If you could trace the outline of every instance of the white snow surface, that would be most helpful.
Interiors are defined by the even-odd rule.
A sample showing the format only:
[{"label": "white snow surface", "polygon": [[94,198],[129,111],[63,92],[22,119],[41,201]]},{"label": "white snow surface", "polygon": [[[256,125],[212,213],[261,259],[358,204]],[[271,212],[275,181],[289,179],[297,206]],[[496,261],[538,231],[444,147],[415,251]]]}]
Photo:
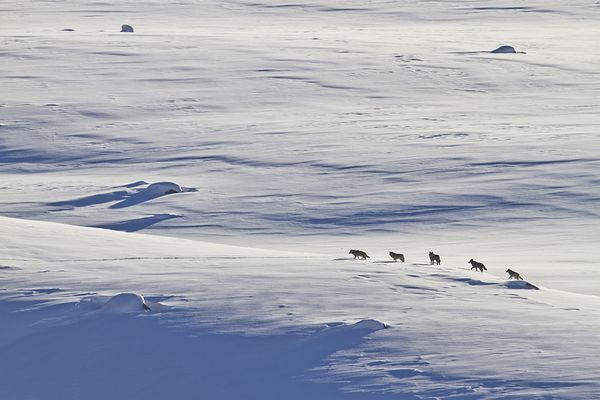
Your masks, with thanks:
[{"label": "white snow surface", "polygon": [[600,298],[548,289],[524,290],[521,280],[517,288],[497,275],[471,271],[466,263],[460,266],[433,266],[420,262],[391,262],[372,252],[369,262],[345,257],[252,249],[179,239],[0,217],[0,230],[10,232],[1,243],[0,314],[4,328],[0,334],[2,398],[43,398],[49,392],[55,398],[131,398],[151,398],[208,396],[212,398],[366,398],[535,398],[594,398],[598,392],[597,343],[595,339],[600,325]]},{"label": "white snow surface", "polygon": [[[0,6],[0,366],[0,399],[242,399],[591,399],[600,397],[600,304],[598,239],[600,235],[600,53],[597,41],[600,6],[590,1],[411,0],[278,1],[4,1]],[[351,260],[350,248],[367,251],[370,260]],[[470,258],[486,264],[485,274],[470,270]],[[389,250],[406,254],[406,263],[390,262]],[[517,54],[491,54],[500,45],[514,46]],[[507,267],[519,272],[526,281],[507,281]],[[430,266],[427,252],[440,253],[443,265]],[[135,33],[118,33],[124,23],[135,27]]]}]

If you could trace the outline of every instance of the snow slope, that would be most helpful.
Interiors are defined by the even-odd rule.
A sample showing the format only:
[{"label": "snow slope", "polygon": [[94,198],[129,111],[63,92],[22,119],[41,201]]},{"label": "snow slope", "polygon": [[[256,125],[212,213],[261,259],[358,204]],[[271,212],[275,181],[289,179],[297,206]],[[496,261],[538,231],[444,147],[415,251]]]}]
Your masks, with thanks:
[{"label": "snow slope", "polygon": [[[597,296],[600,180],[598,4],[588,1],[412,0],[266,1],[22,1],[4,0],[0,5],[0,338],[0,398],[133,398],[140,397],[287,398],[529,398],[598,398]],[[540,291],[519,289],[504,280],[506,268],[517,270]],[[368,262],[349,261],[349,248],[366,250],[372,257]],[[470,258],[486,263],[487,275],[469,271]],[[442,267],[426,266],[428,250],[441,254]],[[387,263],[389,250],[406,254],[406,264]],[[521,54],[491,54],[501,45],[511,45]],[[135,33],[119,33],[122,24],[134,26]]]},{"label": "snow slope", "polygon": [[[255,250],[176,239],[41,222],[0,218],[1,232],[10,232],[0,246],[1,319],[6,327],[0,336],[2,398],[151,398],[208,396],[214,398],[399,398],[483,398],[592,398],[600,392],[597,360],[600,299],[596,297],[545,289],[531,290],[516,288],[498,275],[471,271],[464,266],[432,266],[422,262],[393,263],[373,255],[367,263],[346,257]],[[144,311],[139,295],[143,296],[150,310]],[[25,370],[28,384],[23,384]]]}]

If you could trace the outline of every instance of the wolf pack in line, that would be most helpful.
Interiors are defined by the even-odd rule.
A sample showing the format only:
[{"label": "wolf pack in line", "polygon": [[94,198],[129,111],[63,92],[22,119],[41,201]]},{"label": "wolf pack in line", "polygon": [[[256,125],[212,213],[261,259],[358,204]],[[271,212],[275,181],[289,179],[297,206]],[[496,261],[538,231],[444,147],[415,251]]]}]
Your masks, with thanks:
[{"label": "wolf pack in line", "polygon": [[[481,271],[479,272],[487,271],[487,269],[483,263],[471,259],[467,262],[471,265],[471,270]],[[354,259],[367,260],[365,259],[370,258],[365,251],[352,249],[348,253],[354,256]],[[430,251],[429,253],[430,265],[441,265],[441,259],[440,255]],[[405,262],[405,258],[403,254],[390,251],[389,254],[393,261],[398,261]],[[509,274],[509,279],[524,280],[519,273],[509,268],[505,271]]]}]

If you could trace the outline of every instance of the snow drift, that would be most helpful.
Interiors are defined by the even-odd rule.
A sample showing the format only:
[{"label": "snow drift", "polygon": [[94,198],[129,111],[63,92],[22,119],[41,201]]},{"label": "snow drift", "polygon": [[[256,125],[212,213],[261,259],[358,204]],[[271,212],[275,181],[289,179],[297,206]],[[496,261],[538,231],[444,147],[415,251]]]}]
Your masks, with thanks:
[{"label": "snow drift", "polygon": [[150,307],[146,303],[144,297],[140,295],[132,293],[121,293],[108,299],[101,309],[103,312],[119,314],[133,313],[137,313],[150,310]]}]

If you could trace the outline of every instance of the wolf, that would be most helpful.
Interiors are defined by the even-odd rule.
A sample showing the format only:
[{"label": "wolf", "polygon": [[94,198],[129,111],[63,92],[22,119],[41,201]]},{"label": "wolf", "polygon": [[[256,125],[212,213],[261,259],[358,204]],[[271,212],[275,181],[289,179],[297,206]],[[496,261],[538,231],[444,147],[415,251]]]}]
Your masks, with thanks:
[{"label": "wolf", "polygon": [[429,255],[430,262],[432,265],[435,264],[440,265],[441,261],[440,257],[439,255],[434,253],[431,251],[430,250]]},{"label": "wolf", "polygon": [[365,260],[368,258],[370,258],[364,251],[351,249],[348,253],[354,255],[354,259],[361,259]]},{"label": "wolf", "polygon": [[390,251],[389,254],[392,258],[395,261],[400,260],[403,262],[405,262],[405,259],[403,254],[401,254]]},{"label": "wolf", "polygon": [[482,273],[485,269],[487,272],[487,269],[484,264],[473,260],[474,259],[470,259],[469,263],[472,265],[471,270],[476,269],[474,270],[478,270]]},{"label": "wolf", "polygon": [[519,280],[523,280],[523,279],[518,272],[514,271],[510,269],[507,269],[506,271],[509,275],[509,279],[514,279],[512,278]]}]

